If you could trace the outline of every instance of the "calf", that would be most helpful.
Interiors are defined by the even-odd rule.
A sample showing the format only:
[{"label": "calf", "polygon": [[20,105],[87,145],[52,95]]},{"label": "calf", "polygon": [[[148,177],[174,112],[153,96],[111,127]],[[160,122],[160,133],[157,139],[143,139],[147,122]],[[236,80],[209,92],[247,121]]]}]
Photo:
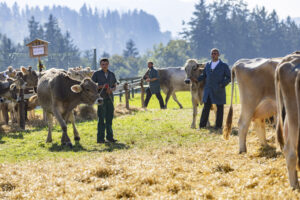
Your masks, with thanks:
[{"label": "calf", "polygon": [[63,134],[61,140],[62,145],[72,146],[70,139],[67,134],[67,121],[70,120],[73,126],[74,137],[75,141],[79,141],[80,139],[77,129],[76,129],[74,117],[72,112],[75,107],[81,103],[92,104],[96,101],[100,102],[100,97],[98,93],[98,88],[96,84],[91,79],[87,78],[81,81],[73,80],[75,79],[70,78],[66,72],[61,70],[52,69],[46,71],[43,76],[39,79],[38,84],[37,90],[38,100],[40,104],[47,116],[48,124],[48,136],[46,142],[52,142],[52,115],[54,115],[57,120],[62,128]]}]

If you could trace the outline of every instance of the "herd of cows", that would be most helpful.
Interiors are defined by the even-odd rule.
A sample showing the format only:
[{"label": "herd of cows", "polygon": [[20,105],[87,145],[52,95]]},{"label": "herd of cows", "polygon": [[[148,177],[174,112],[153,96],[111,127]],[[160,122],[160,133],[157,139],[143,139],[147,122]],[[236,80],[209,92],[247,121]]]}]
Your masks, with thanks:
[{"label": "herd of cows", "polygon": [[[276,127],[277,139],[285,156],[288,170],[290,184],[292,188],[299,188],[297,173],[297,165],[300,167],[300,76],[300,52],[295,52],[284,57],[274,58],[241,59],[236,62],[231,69],[232,83],[236,81],[239,88],[241,111],[238,123],[239,147],[239,153],[247,152],[246,143],[246,137],[251,122],[254,122],[255,131],[262,145],[267,145],[265,130],[265,120],[276,115],[277,117]],[[34,95],[29,98],[27,106],[28,110],[33,110],[38,104],[42,107],[48,123],[48,134],[46,142],[52,142],[52,125],[54,116],[60,125],[63,133],[61,139],[62,145],[73,146],[67,132],[67,121],[72,123],[75,141],[81,140],[75,125],[75,121],[73,113],[74,108],[80,104],[101,104],[102,99],[99,95],[97,85],[90,78],[94,72],[89,68],[75,68],[67,70],[53,68],[42,72],[37,72],[29,68],[21,67],[18,71],[10,67],[5,71],[0,73],[0,96],[2,102],[0,106],[4,120],[8,124],[7,111],[15,112],[17,107],[16,104],[18,100],[17,90],[21,88],[30,88],[34,91]],[[165,103],[167,107],[168,100],[172,96],[181,109],[182,107],[175,94],[176,91],[191,91],[193,110],[192,128],[196,128],[197,106],[202,103],[202,99],[205,81],[199,82],[190,81],[198,77],[203,72],[205,65],[193,59],[188,59],[183,67],[158,69],[161,88],[166,95]],[[233,108],[232,104],[233,92],[235,84],[232,84],[231,100],[230,107],[223,133],[225,139],[228,139],[232,128]],[[8,103],[4,99],[10,100]]]}]

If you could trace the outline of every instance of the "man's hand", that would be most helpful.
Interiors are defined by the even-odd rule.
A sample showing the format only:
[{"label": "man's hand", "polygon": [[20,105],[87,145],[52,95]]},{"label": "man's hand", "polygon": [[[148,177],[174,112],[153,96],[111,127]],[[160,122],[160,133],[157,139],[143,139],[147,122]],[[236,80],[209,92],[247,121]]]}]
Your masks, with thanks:
[{"label": "man's hand", "polygon": [[112,94],[112,90],[109,86],[106,90],[107,94]]},{"label": "man's hand", "polygon": [[151,81],[149,77],[148,79],[147,77],[146,82],[150,82]]}]

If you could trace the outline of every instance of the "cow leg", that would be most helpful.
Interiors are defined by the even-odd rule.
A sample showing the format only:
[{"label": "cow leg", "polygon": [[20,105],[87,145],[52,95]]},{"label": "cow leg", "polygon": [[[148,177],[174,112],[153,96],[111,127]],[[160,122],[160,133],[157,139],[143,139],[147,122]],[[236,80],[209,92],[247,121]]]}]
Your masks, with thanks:
[{"label": "cow leg", "polygon": [[288,172],[290,185],[295,189],[297,189],[299,188],[299,184],[298,179],[296,165],[297,167],[297,155],[296,153],[298,144],[298,137],[297,124],[293,123],[288,122],[288,130],[289,130],[287,143],[286,144],[284,147],[284,153],[285,155]]},{"label": "cow leg", "polygon": [[73,112],[72,112],[69,117],[70,122],[71,122],[73,127],[74,139],[75,141],[79,141],[80,139],[80,138],[79,134],[75,125],[75,118]]},{"label": "cow leg", "polygon": [[46,117],[48,124],[48,135],[46,141],[46,143],[51,143],[52,141],[52,135],[53,121],[53,117],[51,113],[49,113],[43,112],[45,113],[47,117]]},{"label": "cow leg", "polygon": [[165,108],[167,108],[167,104],[171,95],[173,91],[172,89],[169,89],[167,93],[166,94],[165,104]]},{"label": "cow leg", "polygon": [[193,120],[191,126],[191,128],[195,129],[196,128],[195,124],[196,122],[197,112],[198,102],[193,98],[192,97],[193,111]]},{"label": "cow leg", "polygon": [[245,153],[247,152],[246,143],[246,137],[248,132],[249,126],[251,122],[251,115],[250,115],[246,112],[241,111],[243,112],[240,113],[246,113],[249,115],[241,115],[238,123],[239,131],[239,153]]},{"label": "cow leg", "polygon": [[[66,122],[63,118],[59,111],[58,110],[56,105],[54,105],[53,108],[53,113],[56,118],[58,121],[62,129],[63,133],[61,140],[62,145],[72,146],[72,144],[69,137],[68,138],[67,131],[67,126]],[[68,117],[65,118],[68,119]]]},{"label": "cow leg", "polygon": [[267,145],[267,143],[265,131],[265,119],[255,119],[254,124],[254,128],[257,135],[262,145]]},{"label": "cow leg", "polygon": [[179,105],[180,109],[184,108],[183,107],[180,102],[179,102],[175,93],[175,91],[172,95],[173,100]]},{"label": "cow leg", "polygon": [[7,126],[9,121],[8,108],[8,104],[6,103],[5,102],[2,106],[2,115],[5,123]]},{"label": "cow leg", "polygon": [[289,181],[292,188],[297,189],[299,188],[299,184],[298,179],[296,167],[297,161],[297,157],[295,151],[296,153],[296,147],[292,147],[294,146],[288,141],[284,148],[284,153],[285,155],[288,172],[289,177]]}]

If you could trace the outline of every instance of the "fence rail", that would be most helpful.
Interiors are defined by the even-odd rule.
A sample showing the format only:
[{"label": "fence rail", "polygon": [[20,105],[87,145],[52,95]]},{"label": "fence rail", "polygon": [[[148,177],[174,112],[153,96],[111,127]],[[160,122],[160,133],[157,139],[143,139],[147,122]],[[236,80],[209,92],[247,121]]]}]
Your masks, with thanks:
[{"label": "fence rail", "polygon": [[[120,83],[118,84],[114,93],[114,96],[119,96],[119,101],[122,102],[123,95],[125,98],[126,108],[130,109],[129,108],[129,100],[130,98],[134,98],[135,93],[141,93],[141,104],[143,108],[144,106],[144,98],[145,92],[144,87],[147,87],[147,83],[141,78],[143,77],[134,77],[130,78],[123,78],[119,79],[120,81]],[[237,85],[236,86],[234,89],[234,101],[236,105],[238,102],[238,89]],[[231,88],[230,91],[227,95],[227,96],[230,95],[231,97]],[[236,85],[238,83],[236,81],[235,83]]]}]

